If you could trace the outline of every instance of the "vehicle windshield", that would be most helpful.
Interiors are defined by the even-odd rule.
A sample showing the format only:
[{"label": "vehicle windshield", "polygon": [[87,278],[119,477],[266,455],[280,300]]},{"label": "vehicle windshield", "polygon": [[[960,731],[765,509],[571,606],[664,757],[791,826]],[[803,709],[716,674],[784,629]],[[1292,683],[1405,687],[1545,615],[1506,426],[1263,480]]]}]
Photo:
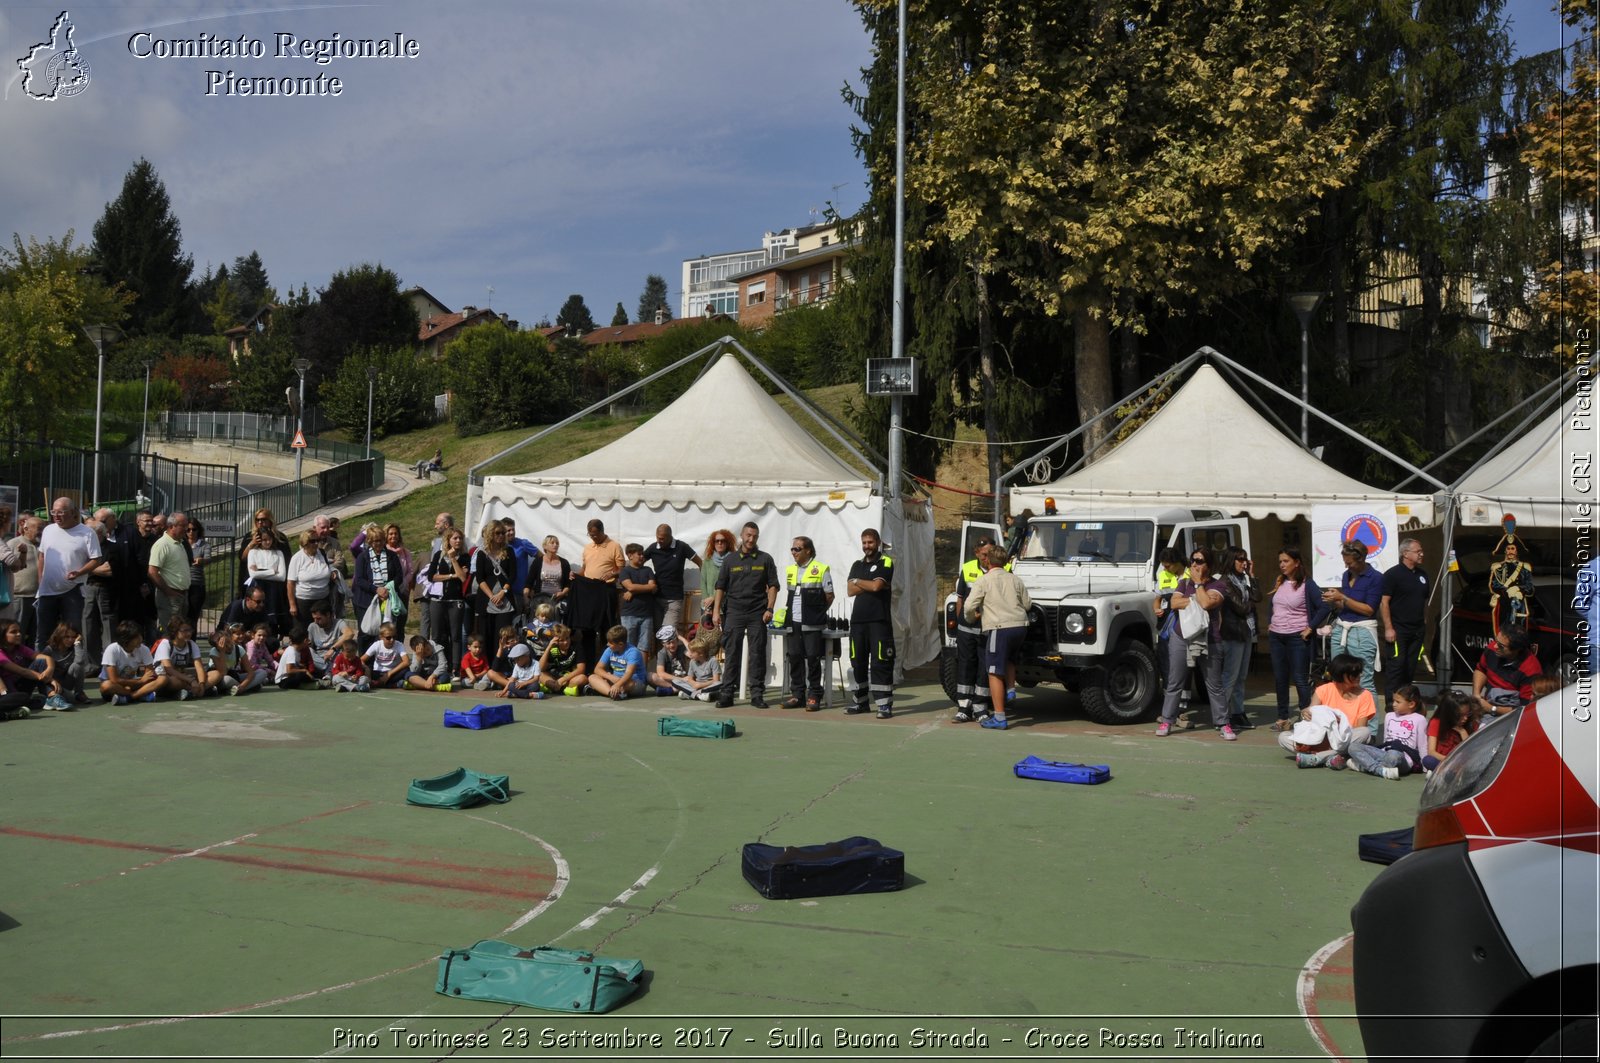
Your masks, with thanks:
[{"label": "vehicle windshield", "polygon": [[1058,519],[1035,519],[1021,551],[1022,558],[1089,564],[1147,563],[1151,561],[1155,531],[1154,522],[1147,520],[1076,520]]}]

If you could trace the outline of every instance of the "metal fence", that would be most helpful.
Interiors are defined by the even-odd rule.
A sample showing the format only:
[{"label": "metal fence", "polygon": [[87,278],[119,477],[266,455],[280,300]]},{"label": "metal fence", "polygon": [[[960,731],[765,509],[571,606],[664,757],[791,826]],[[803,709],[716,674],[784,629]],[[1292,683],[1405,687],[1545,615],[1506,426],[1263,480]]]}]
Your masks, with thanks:
[{"label": "metal fence", "polygon": [[[238,466],[182,461],[155,454],[139,454],[132,450],[100,452],[99,499],[93,498],[95,451],[28,441],[0,440],[0,486],[17,486],[20,510],[47,517],[51,501],[59,496],[73,499],[86,512],[107,507],[125,519],[144,507],[156,512],[182,511],[202,525],[213,552],[205,568],[209,603],[227,602],[237,586],[238,540],[249,530],[253,513],[262,508],[271,509],[279,524],[317,511],[330,503],[381,484],[385,476],[384,457],[375,450],[372,459],[357,458],[265,490],[240,493]],[[357,449],[343,444],[331,444],[346,451]]]},{"label": "metal fence", "polygon": [[[294,423],[287,418],[235,412],[167,411],[160,418],[160,439],[170,442],[213,442],[236,448],[263,451],[290,452]],[[338,464],[366,459],[366,446],[322,439],[314,434],[312,411],[308,410],[306,458]],[[381,461],[383,456],[374,448],[373,459]]]}]

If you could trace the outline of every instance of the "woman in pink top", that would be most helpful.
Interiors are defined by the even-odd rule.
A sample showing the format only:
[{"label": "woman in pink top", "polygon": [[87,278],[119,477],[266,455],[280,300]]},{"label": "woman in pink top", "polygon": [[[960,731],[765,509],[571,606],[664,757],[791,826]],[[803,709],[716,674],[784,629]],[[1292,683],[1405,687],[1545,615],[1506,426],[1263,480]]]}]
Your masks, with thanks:
[{"label": "woman in pink top", "polygon": [[1279,575],[1269,598],[1269,647],[1277,693],[1277,720],[1273,725],[1274,731],[1284,731],[1292,727],[1295,717],[1291,717],[1289,705],[1289,688],[1292,681],[1298,693],[1300,710],[1310,705],[1312,693],[1309,671],[1311,640],[1317,627],[1326,622],[1329,608],[1322,600],[1321,589],[1305,570],[1299,550],[1284,547],[1278,554]]}]

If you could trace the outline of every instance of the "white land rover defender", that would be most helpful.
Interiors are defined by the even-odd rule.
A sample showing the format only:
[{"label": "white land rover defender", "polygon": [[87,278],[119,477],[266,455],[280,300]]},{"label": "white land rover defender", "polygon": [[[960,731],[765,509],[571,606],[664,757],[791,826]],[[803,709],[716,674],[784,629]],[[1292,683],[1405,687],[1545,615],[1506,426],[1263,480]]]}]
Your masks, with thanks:
[{"label": "white land rover defender", "polygon": [[[1212,511],[1184,509],[1118,508],[1057,512],[1053,499],[1046,499],[1045,514],[1029,519],[1015,548],[1012,569],[1026,587],[1034,606],[1017,669],[1019,685],[1056,681],[1079,695],[1086,715],[1105,724],[1137,722],[1159,704],[1155,643],[1158,631],[1152,605],[1157,593],[1157,559],[1162,547],[1173,546],[1186,552],[1199,544],[1218,551],[1231,543],[1248,547],[1247,522]],[[945,600],[940,676],[946,695],[956,698],[955,595]],[[962,527],[961,562],[970,557],[979,536],[986,534],[996,542],[1007,542],[997,525],[967,522]]]}]

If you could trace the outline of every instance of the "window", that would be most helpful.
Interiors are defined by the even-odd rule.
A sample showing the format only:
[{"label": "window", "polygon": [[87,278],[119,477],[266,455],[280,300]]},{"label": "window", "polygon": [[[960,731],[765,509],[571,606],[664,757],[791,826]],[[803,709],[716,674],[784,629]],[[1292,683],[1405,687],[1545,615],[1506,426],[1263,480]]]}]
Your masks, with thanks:
[{"label": "window", "polygon": [[764,303],[766,299],[766,281],[758,281],[748,285],[746,289],[746,304],[752,306]]}]

